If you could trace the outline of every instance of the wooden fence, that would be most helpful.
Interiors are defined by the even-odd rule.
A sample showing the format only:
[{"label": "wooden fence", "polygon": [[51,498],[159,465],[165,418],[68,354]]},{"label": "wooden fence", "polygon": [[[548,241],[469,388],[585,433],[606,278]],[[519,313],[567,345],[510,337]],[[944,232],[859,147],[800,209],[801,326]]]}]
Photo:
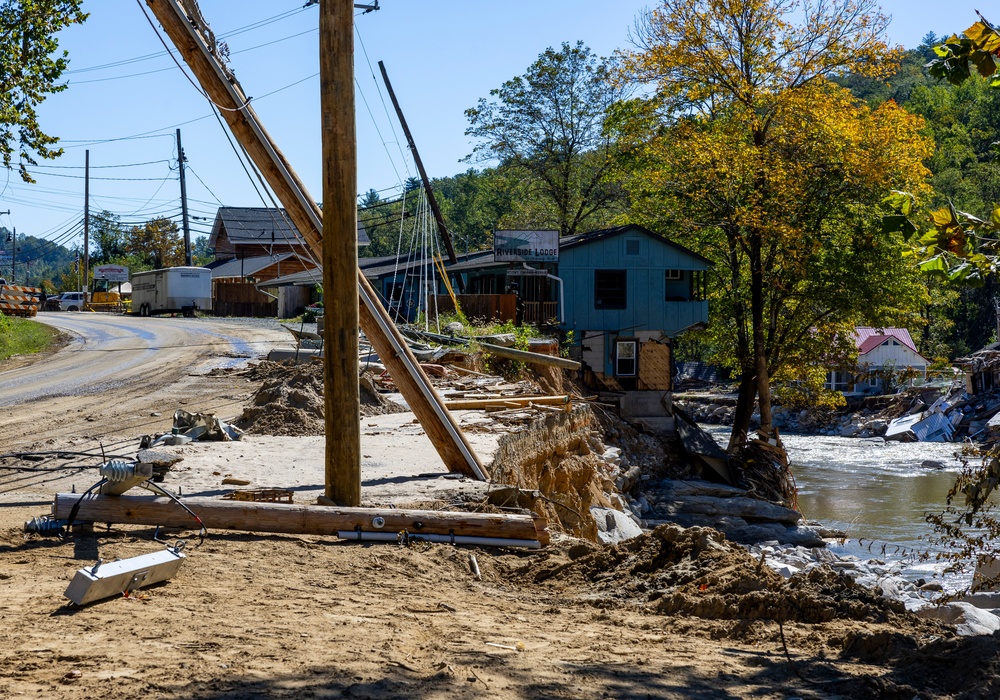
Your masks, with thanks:
[{"label": "wooden fence", "polygon": [[259,291],[254,284],[240,279],[218,279],[213,281],[213,312],[217,316],[264,317],[275,317],[277,313],[277,301]]}]

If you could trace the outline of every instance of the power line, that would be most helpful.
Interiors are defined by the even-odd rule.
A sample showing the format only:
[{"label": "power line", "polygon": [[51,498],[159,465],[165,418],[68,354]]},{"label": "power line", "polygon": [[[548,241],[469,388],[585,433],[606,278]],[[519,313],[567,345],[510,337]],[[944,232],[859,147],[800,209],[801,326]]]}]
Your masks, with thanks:
[{"label": "power line", "polygon": [[[114,62],[65,71],[63,75],[68,75],[96,71],[144,61],[160,57],[176,52],[176,49],[169,49],[165,51],[160,51]],[[305,7],[287,11],[266,19],[217,35],[221,39],[232,37],[263,26],[274,23],[302,12]]]}]

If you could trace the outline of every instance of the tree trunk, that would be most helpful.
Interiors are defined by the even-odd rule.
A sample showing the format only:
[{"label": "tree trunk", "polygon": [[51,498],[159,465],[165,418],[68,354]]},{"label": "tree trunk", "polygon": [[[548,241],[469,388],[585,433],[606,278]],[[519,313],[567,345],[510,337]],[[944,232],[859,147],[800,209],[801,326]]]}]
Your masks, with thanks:
[{"label": "tree trunk", "polygon": [[751,310],[754,366],[756,371],[756,379],[760,429],[768,433],[772,430],[771,400],[764,320],[764,285],[760,234],[755,232],[751,240],[750,252],[751,280]]},{"label": "tree trunk", "polygon": [[732,452],[745,442],[747,435],[756,395],[757,385],[755,373],[751,370],[745,369],[742,376],[739,387],[732,431],[727,451]]}]

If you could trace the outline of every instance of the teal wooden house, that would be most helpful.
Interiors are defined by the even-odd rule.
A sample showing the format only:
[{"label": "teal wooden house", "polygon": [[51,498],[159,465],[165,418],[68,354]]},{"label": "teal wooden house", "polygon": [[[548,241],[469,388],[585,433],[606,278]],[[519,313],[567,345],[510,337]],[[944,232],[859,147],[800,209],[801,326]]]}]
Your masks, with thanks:
[{"label": "teal wooden house", "polygon": [[565,330],[571,330],[586,370],[607,385],[617,385],[626,390],[671,390],[671,340],[686,331],[706,327],[708,320],[708,303],[706,299],[706,273],[710,263],[706,258],[640,226],[629,225],[561,238],[558,275],[563,281],[565,297],[562,324]]}]

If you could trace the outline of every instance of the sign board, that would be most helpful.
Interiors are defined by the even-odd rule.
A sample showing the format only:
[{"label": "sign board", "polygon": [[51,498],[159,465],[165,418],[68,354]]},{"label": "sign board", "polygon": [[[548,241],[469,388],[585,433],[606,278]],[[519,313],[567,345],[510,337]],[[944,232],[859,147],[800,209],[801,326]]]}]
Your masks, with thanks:
[{"label": "sign board", "polygon": [[546,277],[548,273],[545,269],[538,270],[540,269],[513,268],[506,271],[506,277]]},{"label": "sign board", "polygon": [[559,258],[558,239],[558,231],[550,230],[541,231],[495,231],[493,242],[494,257],[497,262],[557,262]]},{"label": "sign board", "polygon": [[127,282],[129,279],[129,271],[127,267],[119,265],[102,265],[94,268],[94,279],[102,279],[114,282]]}]

